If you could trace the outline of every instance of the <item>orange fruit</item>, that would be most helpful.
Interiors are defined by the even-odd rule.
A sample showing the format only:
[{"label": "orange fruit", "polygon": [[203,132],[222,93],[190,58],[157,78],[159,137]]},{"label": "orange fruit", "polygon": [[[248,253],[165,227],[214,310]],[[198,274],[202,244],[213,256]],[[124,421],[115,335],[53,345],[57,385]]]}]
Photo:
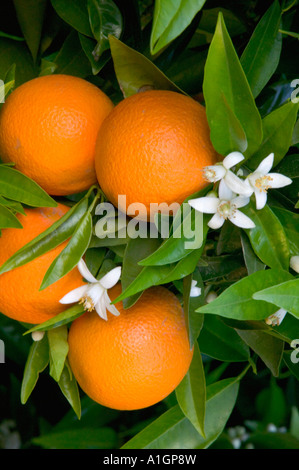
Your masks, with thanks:
[{"label": "orange fruit", "polygon": [[[84,284],[82,277],[76,268],[56,282],[43,290],[39,290],[44,276],[50,265],[67,244],[67,241],[57,247],[24,265],[0,275],[0,312],[11,318],[25,323],[36,324],[43,322],[49,319],[64,310],[65,306],[59,303],[60,299],[71,290]],[[60,203],[56,208],[26,209],[26,216],[21,214],[18,217],[23,227],[22,229],[3,229],[0,241],[0,266],[18,250],[58,220],[70,209]]]},{"label": "orange fruit", "polygon": [[94,85],[78,77],[57,74],[35,78],[23,84],[14,90],[8,97],[1,110],[0,117],[0,157],[5,162],[14,162],[17,169],[34,180],[47,192],[52,195],[64,195],[78,193],[87,189],[96,182],[96,177],[94,165],[94,153],[97,134],[103,120],[113,107],[111,99]]},{"label": "orange fruit", "polygon": [[[158,286],[147,289],[133,306],[125,310],[120,301],[116,305],[120,313],[119,317],[108,314],[108,321],[101,319],[95,311],[84,314],[73,322],[70,328],[68,340],[69,344],[69,361],[76,380],[85,393],[95,401],[107,407],[122,410],[129,410],[140,409],[156,404],[170,394],[182,380],[189,368],[194,351],[190,349],[183,311],[179,301],[175,295],[164,287]],[[121,286],[118,284],[107,292],[112,301],[121,293]]]},{"label": "orange fruit", "polygon": [[[125,212],[131,203],[141,203],[146,206],[148,219],[151,203],[176,203],[181,204],[186,197],[200,190],[208,184],[203,177],[202,171],[203,167],[214,164],[218,161],[218,156],[210,141],[210,132],[204,107],[190,97],[172,91],[150,90],[133,95],[120,102],[105,119],[100,129],[96,145],[95,165],[98,181],[108,200]],[[123,203],[118,204],[118,195],[126,195],[126,207]]]}]

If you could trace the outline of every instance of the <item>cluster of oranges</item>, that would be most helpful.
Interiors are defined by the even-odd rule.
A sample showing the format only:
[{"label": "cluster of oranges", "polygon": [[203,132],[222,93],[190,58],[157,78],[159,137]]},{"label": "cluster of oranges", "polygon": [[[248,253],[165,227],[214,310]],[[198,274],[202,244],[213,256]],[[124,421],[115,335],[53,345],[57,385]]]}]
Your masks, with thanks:
[{"label": "cluster of oranges", "polygon": [[[153,90],[142,92],[125,99],[115,106],[107,95],[94,85],[80,78],[64,75],[51,75],[34,79],[18,87],[7,99],[0,112],[0,157],[3,162],[13,162],[16,168],[35,181],[52,196],[64,196],[84,191],[97,183],[110,201],[117,206],[118,195],[126,195],[127,204],[138,202],[149,208],[150,203],[182,203],[187,196],[199,190],[206,184],[202,176],[202,168],[218,160],[209,138],[209,130],[204,107],[192,98],[171,91]],[[127,410],[143,408],[154,404],[166,397],[180,382],[188,370],[192,357],[182,308],[176,296],[164,287],[153,287],[144,292],[136,304],[125,310],[121,303],[115,304],[121,314],[117,317],[109,315],[107,323],[94,312],[87,312],[71,324],[69,332],[69,360],[75,376],[82,389],[94,400],[108,407]],[[86,284],[78,270],[74,269],[55,283],[40,292],[41,282],[49,266],[65,246],[66,242],[58,247],[26,264],[0,276],[0,311],[11,318],[31,324],[38,324],[60,313],[63,308],[59,301],[68,291]],[[26,215],[18,215],[23,229],[5,229],[0,239],[0,265],[26,244],[49,227],[69,210],[68,206],[59,203],[55,208],[25,208]],[[121,287],[118,283],[108,294],[113,301],[120,293]]]}]

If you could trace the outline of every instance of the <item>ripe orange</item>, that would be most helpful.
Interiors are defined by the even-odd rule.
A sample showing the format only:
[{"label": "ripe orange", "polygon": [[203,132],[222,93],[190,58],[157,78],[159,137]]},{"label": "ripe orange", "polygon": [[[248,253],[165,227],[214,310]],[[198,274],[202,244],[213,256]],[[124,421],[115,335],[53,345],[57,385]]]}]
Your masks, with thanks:
[{"label": "ripe orange", "polygon": [[215,164],[218,160],[218,156],[210,141],[210,132],[204,107],[190,97],[172,91],[152,90],[135,94],[121,101],[105,119],[100,129],[96,145],[96,154],[95,159],[98,182],[106,196],[114,205],[118,206],[118,195],[126,195],[126,207],[120,206],[120,210],[125,211],[131,203],[143,203],[147,209],[147,218],[150,210],[150,203],[182,203],[186,197],[198,191],[208,184],[203,177],[202,170],[204,166]]},{"label": "ripe orange", "polygon": [[[7,316],[16,320],[32,324],[37,324],[47,320],[65,309],[58,301],[71,290],[84,284],[82,277],[76,268],[58,281],[40,292],[39,289],[43,278],[52,261],[56,258],[65,246],[67,241],[56,248],[26,264],[0,275],[0,312]],[[23,227],[22,229],[3,229],[0,241],[0,266],[23,246],[49,227],[70,209],[60,203],[57,208],[31,209],[26,209],[26,216],[20,214],[18,217]]]},{"label": "ripe orange", "polygon": [[[72,323],[69,333],[69,360],[74,376],[85,393],[95,401],[107,407],[122,410],[131,410],[145,408],[157,403],[170,394],[181,381],[188,370],[194,353],[190,348],[182,308],[176,296],[164,287],[150,287],[131,308],[124,310],[121,302],[115,304],[120,313],[118,317],[108,314],[108,321],[102,320],[95,311],[84,314]],[[121,293],[120,283],[115,286],[109,290],[109,297],[113,300]]]},{"label": "ripe orange", "polygon": [[52,195],[64,195],[81,192],[87,189],[96,182],[96,177],[94,165],[94,151],[97,134],[103,120],[113,107],[111,100],[99,89],[94,85],[78,77],[57,74],[35,78],[16,88],[3,105],[0,115],[0,157],[5,162],[14,162],[19,170],[34,180],[46,191]]}]

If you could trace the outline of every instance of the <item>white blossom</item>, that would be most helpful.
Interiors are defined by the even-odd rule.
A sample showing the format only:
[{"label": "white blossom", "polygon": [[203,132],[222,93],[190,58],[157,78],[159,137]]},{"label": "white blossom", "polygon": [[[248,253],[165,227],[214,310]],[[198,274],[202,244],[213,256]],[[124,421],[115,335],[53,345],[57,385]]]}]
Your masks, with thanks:
[{"label": "white blossom", "polygon": [[299,255],[295,255],[297,256],[292,256],[290,260],[290,266],[295,272],[299,273]]},{"label": "white blossom", "polygon": [[199,198],[191,200],[189,200],[189,204],[195,209],[203,213],[214,214],[208,223],[208,226],[213,229],[218,229],[224,224],[225,220],[229,220],[238,227],[250,229],[255,227],[255,225],[251,219],[240,211],[238,209],[245,206],[249,203],[249,197],[242,196],[238,196],[232,192],[230,188],[226,184],[224,180],[221,180],[219,186],[219,197],[209,196]]},{"label": "white blossom", "polygon": [[196,280],[192,280],[190,292],[190,297],[197,297],[201,295],[201,288],[197,286],[197,282]]},{"label": "white blossom", "polygon": [[121,267],[116,267],[110,271],[99,280],[98,280],[92,275],[83,259],[81,259],[77,266],[81,274],[88,282],[88,283],[73,290],[64,296],[59,302],[63,304],[68,304],[78,302],[83,305],[85,310],[90,311],[95,309],[99,316],[105,320],[107,320],[107,310],[114,315],[118,316],[119,312],[115,306],[111,302],[107,290],[111,288],[119,281],[121,273]]},{"label": "white blossom", "polygon": [[280,309],[270,316],[265,320],[266,324],[272,326],[279,326],[283,320],[287,312],[285,309],[281,308]]},{"label": "white blossom", "polygon": [[203,168],[204,178],[208,181],[213,183],[222,180],[224,180],[227,185],[234,193],[249,196],[252,194],[253,190],[247,185],[245,181],[241,179],[231,171],[231,168],[243,161],[245,157],[239,152],[235,151],[226,156],[223,161],[215,165],[207,166]]},{"label": "white blossom", "polygon": [[255,195],[256,203],[256,207],[259,211],[261,209],[265,206],[267,199],[267,191],[272,188],[279,188],[284,187],[292,183],[291,179],[281,174],[277,173],[270,173],[274,160],[274,155],[275,154],[271,153],[262,161],[254,172],[248,175],[245,181],[252,189]]}]

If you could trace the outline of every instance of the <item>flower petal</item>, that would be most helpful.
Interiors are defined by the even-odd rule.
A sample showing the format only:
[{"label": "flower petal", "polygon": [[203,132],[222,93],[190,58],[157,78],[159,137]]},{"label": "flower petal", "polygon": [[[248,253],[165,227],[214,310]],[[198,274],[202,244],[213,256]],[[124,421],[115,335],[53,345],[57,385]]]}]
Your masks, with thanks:
[{"label": "flower petal", "polygon": [[201,288],[196,286],[192,286],[194,287],[191,287],[190,292],[190,297],[197,297],[201,295]]},{"label": "flower petal", "polygon": [[225,219],[222,217],[217,213],[210,219],[210,220],[207,225],[211,228],[213,229],[217,229],[221,227],[224,223]]},{"label": "flower petal", "polygon": [[120,313],[117,308],[116,308],[114,304],[112,304],[108,294],[106,290],[105,295],[105,301],[106,309],[111,313],[116,316],[119,316],[120,314]]},{"label": "flower petal", "polygon": [[264,174],[264,175],[269,173],[273,165],[274,159],[274,153],[271,153],[264,159],[262,161],[259,165],[255,171],[255,172],[259,173]]},{"label": "flower petal", "polygon": [[107,321],[107,313],[104,296],[103,295],[95,306],[95,309],[98,315],[103,319]]},{"label": "flower petal", "polygon": [[119,266],[118,266],[110,271],[99,280],[100,284],[106,289],[110,289],[111,288],[119,281],[121,274],[121,267]]},{"label": "flower petal", "polygon": [[218,189],[219,199],[222,200],[231,200],[236,194],[229,188],[224,179],[222,179],[219,184],[219,191]]},{"label": "flower petal", "polygon": [[262,192],[258,190],[256,190],[255,193],[256,204],[256,208],[257,210],[261,210],[266,204],[267,200],[267,192]]},{"label": "flower petal", "polygon": [[287,312],[285,309],[281,308],[280,309],[270,316],[265,320],[266,324],[273,326],[280,325],[284,318]]},{"label": "flower petal", "polygon": [[269,176],[272,179],[270,184],[271,188],[281,188],[286,186],[292,184],[293,180],[288,177],[284,175],[277,173],[269,173],[268,177]]},{"label": "flower petal", "polygon": [[88,289],[88,284],[81,286],[71,291],[62,298],[59,302],[63,304],[68,304],[77,302],[84,296]]},{"label": "flower petal", "polygon": [[203,168],[204,174],[204,178],[209,181],[212,182],[216,182],[223,178],[226,172],[225,168],[221,164],[219,165],[214,165],[208,166]]},{"label": "flower petal", "polygon": [[225,169],[229,169],[241,162],[245,157],[240,152],[236,151],[234,152],[232,152],[225,157],[222,163],[225,168]]},{"label": "flower petal", "polygon": [[97,282],[97,279],[92,275],[83,259],[81,259],[78,264],[77,266],[80,273],[84,279],[91,283]]},{"label": "flower petal", "polygon": [[242,211],[236,210],[238,211],[235,211],[234,215],[229,218],[230,221],[235,225],[241,228],[250,229],[255,227],[255,225],[253,221],[246,215],[241,212]]},{"label": "flower petal", "polygon": [[246,206],[250,202],[250,198],[248,197],[243,196],[239,196],[237,197],[232,199],[231,202],[233,204],[238,208]]},{"label": "flower petal", "polygon": [[249,196],[253,193],[253,189],[241,179],[231,171],[229,170],[228,170],[225,175],[224,180],[226,184],[234,193]]},{"label": "flower petal", "polygon": [[188,201],[189,205],[199,212],[208,213],[212,214],[216,213],[219,202],[219,199],[214,197],[203,197],[201,198],[194,199]]}]

